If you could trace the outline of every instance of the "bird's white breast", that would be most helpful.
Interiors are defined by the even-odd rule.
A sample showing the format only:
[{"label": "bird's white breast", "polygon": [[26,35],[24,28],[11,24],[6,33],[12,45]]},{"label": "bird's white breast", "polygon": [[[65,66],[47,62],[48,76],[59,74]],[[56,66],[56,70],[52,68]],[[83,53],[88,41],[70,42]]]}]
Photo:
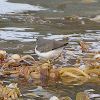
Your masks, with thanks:
[{"label": "bird's white breast", "polygon": [[62,53],[63,47],[60,48],[56,49],[55,49],[51,51],[40,53],[42,52],[39,52],[35,47],[35,53],[42,58],[49,59],[51,59],[57,57],[59,54],[60,56],[61,51]]}]

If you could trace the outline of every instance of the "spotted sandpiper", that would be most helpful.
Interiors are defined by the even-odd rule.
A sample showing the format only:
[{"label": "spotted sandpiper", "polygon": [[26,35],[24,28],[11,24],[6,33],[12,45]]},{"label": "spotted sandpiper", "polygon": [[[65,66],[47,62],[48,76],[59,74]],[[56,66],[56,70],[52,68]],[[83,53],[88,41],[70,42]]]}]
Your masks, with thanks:
[{"label": "spotted sandpiper", "polygon": [[45,58],[43,59],[49,60],[54,58],[60,55],[64,47],[64,45],[65,47],[68,43],[60,41],[57,41],[53,39],[53,40],[44,39],[44,38],[39,36],[37,39],[36,43],[35,52],[40,58]]}]

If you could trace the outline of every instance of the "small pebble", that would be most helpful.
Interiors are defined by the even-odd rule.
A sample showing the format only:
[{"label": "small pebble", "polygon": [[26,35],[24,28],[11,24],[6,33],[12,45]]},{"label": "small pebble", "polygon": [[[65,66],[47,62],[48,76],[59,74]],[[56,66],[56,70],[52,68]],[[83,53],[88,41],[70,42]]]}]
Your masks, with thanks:
[{"label": "small pebble", "polygon": [[2,55],[6,54],[6,51],[0,50],[0,54],[4,54]]},{"label": "small pebble", "polygon": [[49,99],[50,100],[60,100],[55,96],[54,96]]},{"label": "small pebble", "polygon": [[17,54],[15,54],[11,56],[11,59],[20,59],[20,56]]},{"label": "small pebble", "polygon": [[71,51],[67,51],[66,54],[68,54],[72,56],[75,54]]}]

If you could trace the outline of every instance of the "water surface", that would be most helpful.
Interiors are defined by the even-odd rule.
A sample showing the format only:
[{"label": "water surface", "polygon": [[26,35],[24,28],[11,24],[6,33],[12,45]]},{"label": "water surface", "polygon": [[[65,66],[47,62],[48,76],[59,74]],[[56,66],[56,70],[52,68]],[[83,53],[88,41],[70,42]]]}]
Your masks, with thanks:
[{"label": "water surface", "polygon": [[[33,56],[36,60],[39,60],[37,56],[34,51],[35,45],[36,40],[37,36],[42,36],[47,39],[50,39],[63,40],[63,37],[68,37],[69,39],[69,45],[62,51],[66,53],[68,49],[69,50],[71,51],[77,56],[84,56],[84,53],[82,53],[81,47],[78,43],[79,39],[80,39],[92,46],[91,51],[96,51],[94,50],[100,51],[100,21],[100,17],[98,21],[94,19],[97,15],[100,15],[100,0],[97,0],[93,2],[85,2],[81,0],[51,0],[21,0],[1,0],[0,5],[1,3],[0,10],[0,49],[6,50],[5,51],[9,54],[19,54],[24,55],[28,54]],[[93,94],[100,94],[100,89],[97,87],[100,87],[100,83],[89,82],[81,83],[83,84],[66,85],[60,84],[45,86],[40,90],[36,91],[33,90],[37,88],[35,84],[29,81],[25,80],[15,79],[16,80],[10,79],[1,79],[4,83],[3,85],[9,84],[11,82],[18,83],[18,88],[19,86],[22,96],[21,94],[20,100],[33,100],[33,98],[36,100],[43,100],[44,98],[47,100],[54,95],[58,97],[63,97],[67,96],[75,100],[76,94],[79,92],[84,92],[82,91],[87,90],[94,89]],[[67,57],[66,63],[61,63],[61,66],[73,66],[74,63],[69,63],[69,61],[71,61],[75,60],[75,57],[67,55],[66,59]],[[29,96],[29,97],[25,96],[25,94],[30,92],[30,91],[37,95],[38,95],[42,98],[37,97],[33,97]],[[79,16],[78,19],[72,19],[72,16],[76,14],[77,12]],[[96,99],[95,96],[90,98],[92,99],[90,100],[99,100],[100,96]]]}]

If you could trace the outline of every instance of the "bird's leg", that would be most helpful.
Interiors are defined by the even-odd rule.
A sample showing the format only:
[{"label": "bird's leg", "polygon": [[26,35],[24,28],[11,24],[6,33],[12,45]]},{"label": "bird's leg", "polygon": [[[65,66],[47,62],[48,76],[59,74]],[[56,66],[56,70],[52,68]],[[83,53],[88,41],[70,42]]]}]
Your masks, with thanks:
[{"label": "bird's leg", "polygon": [[57,58],[58,59],[60,57],[62,57],[62,53],[57,57],[51,62],[55,62]]},{"label": "bird's leg", "polygon": [[46,61],[50,64],[50,60]]}]

